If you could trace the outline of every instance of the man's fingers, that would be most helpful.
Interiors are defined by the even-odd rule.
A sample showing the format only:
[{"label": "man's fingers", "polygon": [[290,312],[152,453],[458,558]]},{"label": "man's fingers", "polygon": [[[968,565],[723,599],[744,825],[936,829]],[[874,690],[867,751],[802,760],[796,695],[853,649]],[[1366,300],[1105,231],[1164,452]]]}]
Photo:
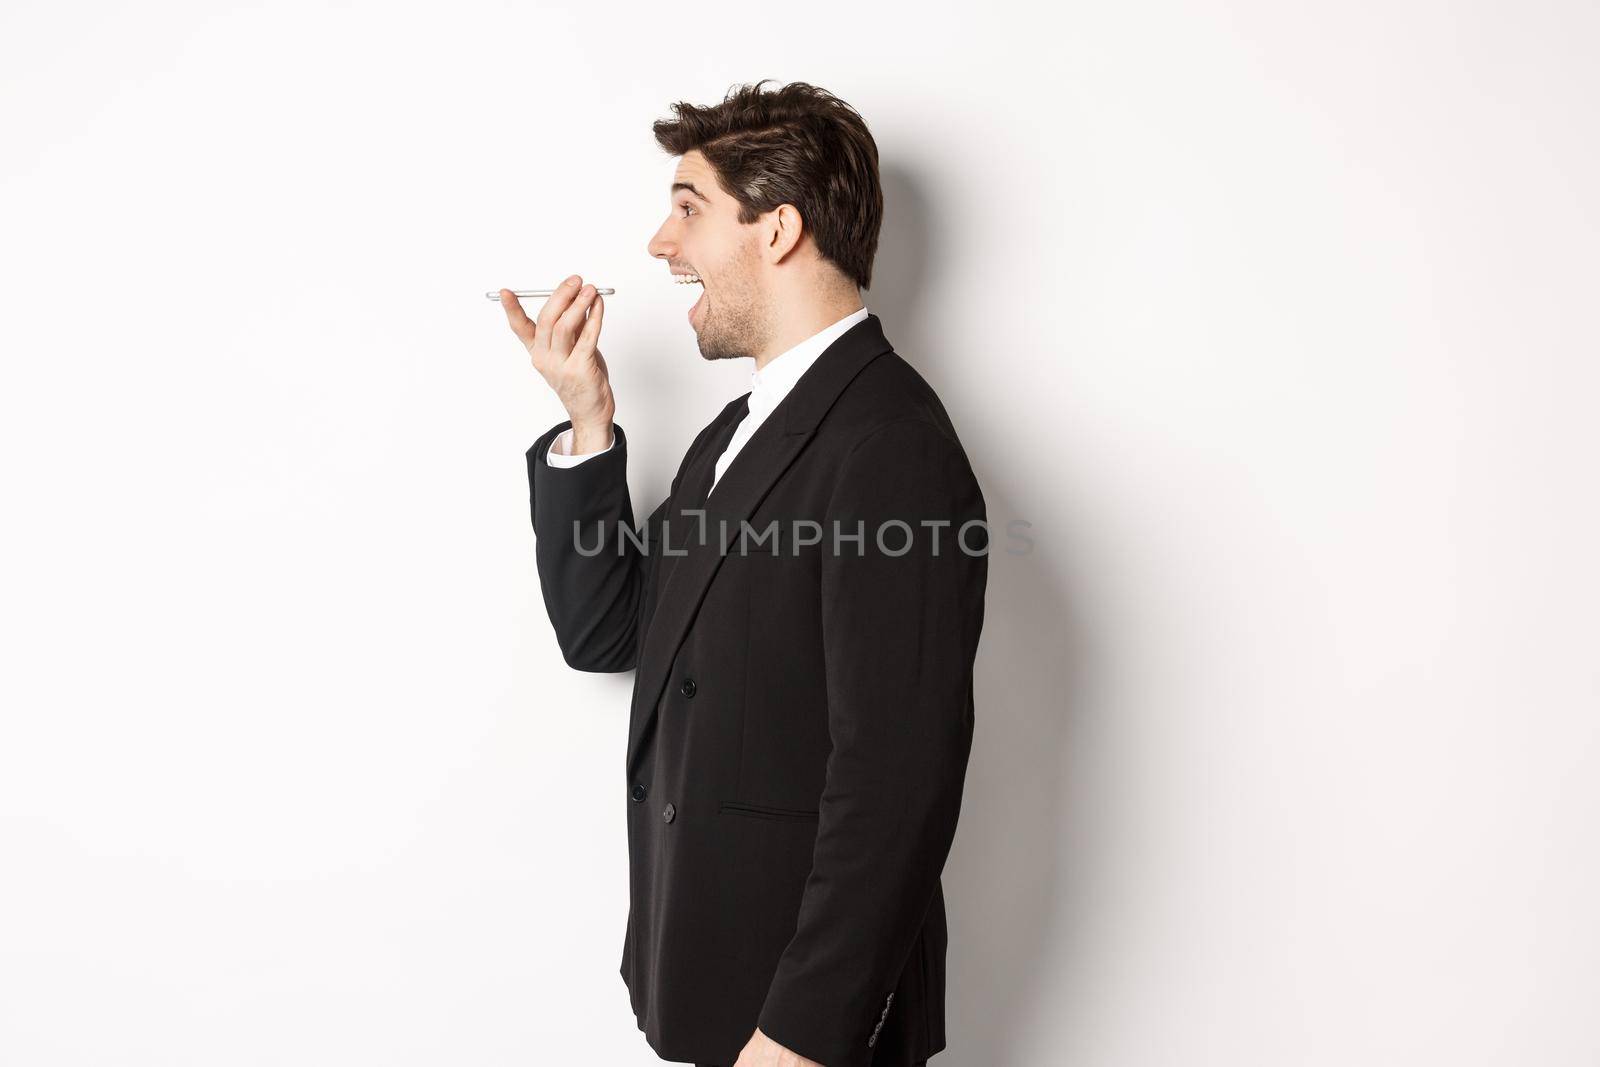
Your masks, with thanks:
[{"label": "man's fingers", "polygon": [[581,283],[581,276],[573,275],[567,278],[546,301],[537,316],[536,339],[539,343],[547,345],[556,325],[576,295]]},{"label": "man's fingers", "polygon": [[588,314],[573,348],[573,354],[586,357],[595,352],[602,326],[604,307],[603,297],[596,293],[590,306]]},{"label": "man's fingers", "polygon": [[584,323],[584,317],[597,295],[593,286],[584,285],[561,314],[554,326],[551,339],[552,347],[558,356],[565,357],[570,354],[571,349]]}]

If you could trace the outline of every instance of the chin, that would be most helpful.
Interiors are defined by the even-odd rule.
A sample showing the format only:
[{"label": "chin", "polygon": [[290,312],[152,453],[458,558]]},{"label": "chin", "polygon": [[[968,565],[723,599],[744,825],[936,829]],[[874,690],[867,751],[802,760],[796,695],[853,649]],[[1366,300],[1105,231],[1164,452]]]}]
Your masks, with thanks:
[{"label": "chin", "polygon": [[697,344],[702,358],[708,361],[739,358],[747,354],[745,346],[724,344],[712,332],[696,329]]}]

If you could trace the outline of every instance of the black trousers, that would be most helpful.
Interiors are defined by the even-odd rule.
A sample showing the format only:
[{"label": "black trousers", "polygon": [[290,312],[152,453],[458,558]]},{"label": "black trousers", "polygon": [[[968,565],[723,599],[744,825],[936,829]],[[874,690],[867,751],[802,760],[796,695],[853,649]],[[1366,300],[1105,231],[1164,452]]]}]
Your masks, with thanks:
[{"label": "black trousers", "polygon": [[[916,1067],[926,1067],[928,1060],[917,1061]],[[719,1065],[701,1064],[697,1064],[696,1067],[719,1067]]]}]

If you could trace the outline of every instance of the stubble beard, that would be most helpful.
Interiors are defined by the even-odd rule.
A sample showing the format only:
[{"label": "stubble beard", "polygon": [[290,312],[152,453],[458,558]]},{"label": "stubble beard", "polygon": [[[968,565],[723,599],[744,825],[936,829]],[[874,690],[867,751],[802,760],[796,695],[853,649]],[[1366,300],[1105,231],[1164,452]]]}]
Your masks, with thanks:
[{"label": "stubble beard", "polygon": [[769,333],[768,319],[760,293],[755,287],[736,278],[719,281],[715,298],[707,294],[701,328],[697,333],[697,344],[704,360],[714,360],[752,357],[764,347]]}]

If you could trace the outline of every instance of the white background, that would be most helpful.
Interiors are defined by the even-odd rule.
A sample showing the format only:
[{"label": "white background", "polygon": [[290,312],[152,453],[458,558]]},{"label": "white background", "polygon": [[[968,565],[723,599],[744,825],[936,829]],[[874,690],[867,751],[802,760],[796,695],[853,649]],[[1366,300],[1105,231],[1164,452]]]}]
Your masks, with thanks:
[{"label": "white background", "polygon": [[855,4],[54,4],[9,0],[0,19],[0,420],[4,715],[0,751],[0,1060],[19,1066],[652,1064],[618,974],[626,910],[623,751],[631,677],[575,674],[560,660],[537,586],[522,451],[563,414],[484,291],[549,286],[571,272],[613,287],[605,333],[639,515],[656,504],[693,434],[748,383],[749,363],[704,364],[683,315],[692,299],[644,249],[667,209],[671,164],[649,135],[672,101],[716,102],[730,85],[764,77],[820,83],[861,109],[880,144],[888,208],[869,309],[944,398],[983,484],[992,521],[1031,521],[1034,552],[992,559],[971,776],[946,882],[951,924],[949,1046],[937,1066],[1590,1065],[1600,1060],[1600,681],[1597,677],[1597,234],[1596,8],[1575,3],[938,4],[882,10]]}]

